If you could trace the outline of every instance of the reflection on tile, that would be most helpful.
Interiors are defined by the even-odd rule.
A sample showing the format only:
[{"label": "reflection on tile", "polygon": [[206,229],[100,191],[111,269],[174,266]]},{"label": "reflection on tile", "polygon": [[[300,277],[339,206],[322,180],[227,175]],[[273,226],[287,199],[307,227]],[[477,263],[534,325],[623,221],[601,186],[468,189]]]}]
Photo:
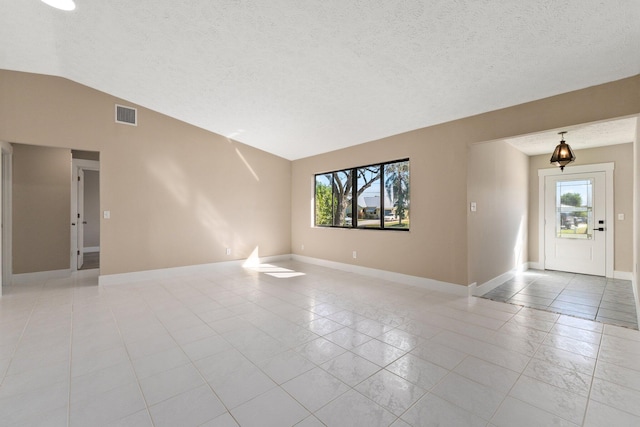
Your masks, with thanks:
[{"label": "reflection on tile", "polygon": [[369,361],[351,352],[347,352],[321,365],[321,367],[343,382],[353,387],[372,375],[380,369],[380,367]]},{"label": "reflection on tile", "polygon": [[429,390],[439,382],[449,371],[446,369],[435,364],[422,359],[412,354],[407,354],[385,368],[387,370],[427,390]]},{"label": "reflection on tile", "polygon": [[351,350],[355,353],[379,366],[383,367],[391,363],[406,354],[406,351],[380,341],[373,339]]},{"label": "reflection on tile", "polygon": [[323,337],[328,340],[346,349],[350,350],[365,343],[366,342],[371,340],[372,338],[366,335],[356,331],[350,328],[346,327],[334,332],[328,334]]}]

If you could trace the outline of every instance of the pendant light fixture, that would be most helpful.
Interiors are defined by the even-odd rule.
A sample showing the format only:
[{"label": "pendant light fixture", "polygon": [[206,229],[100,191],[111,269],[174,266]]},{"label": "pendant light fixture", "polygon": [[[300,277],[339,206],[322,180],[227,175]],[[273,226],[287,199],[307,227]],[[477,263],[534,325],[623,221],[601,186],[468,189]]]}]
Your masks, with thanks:
[{"label": "pendant light fixture", "polygon": [[550,163],[556,165],[560,167],[561,171],[563,171],[565,166],[571,162],[575,161],[576,157],[573,151],[569,145],[564,141],[564,136],[567,132],[563,131],[558,133],[561,135],[561,141],[556,147],[554,151],[550,160]]},{"label": "pendant light fixture", "polygon": [[76,6],[74,1],[72,0],[40,0],[44,3],[52,7],[65,11],[70,11],[74,10]]}]

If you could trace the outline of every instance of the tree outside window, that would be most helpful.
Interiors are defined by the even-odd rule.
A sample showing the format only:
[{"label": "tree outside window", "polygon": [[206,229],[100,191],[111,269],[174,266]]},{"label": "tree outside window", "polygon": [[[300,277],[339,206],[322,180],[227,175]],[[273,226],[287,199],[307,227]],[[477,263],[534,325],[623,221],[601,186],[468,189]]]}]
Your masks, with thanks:
[{"label": "tree outside window", "polygon": [[315,225],[323,227],[390,229],[409,229],[409,159],[322,173],[315,175]]}]

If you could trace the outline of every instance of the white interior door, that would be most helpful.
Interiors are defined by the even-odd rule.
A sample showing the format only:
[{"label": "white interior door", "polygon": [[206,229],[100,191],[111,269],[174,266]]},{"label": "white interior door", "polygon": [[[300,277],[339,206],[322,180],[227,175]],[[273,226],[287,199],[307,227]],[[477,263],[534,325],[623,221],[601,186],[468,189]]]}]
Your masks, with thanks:
[{"label": "white interior door", "polygon": [[84,169],[78,169],[77,192],[77,265],[78,269],[82,268],[84,261],[84,225],[86,222],[84,216]]},{"label": "white interior door", "polygon": [[545,269],[602,276],[606,276],[607,242],[607,222],[612,219],[607,218],[606,177],[605,172],[587,172],[589,173],[567,174],[545,177]]}]

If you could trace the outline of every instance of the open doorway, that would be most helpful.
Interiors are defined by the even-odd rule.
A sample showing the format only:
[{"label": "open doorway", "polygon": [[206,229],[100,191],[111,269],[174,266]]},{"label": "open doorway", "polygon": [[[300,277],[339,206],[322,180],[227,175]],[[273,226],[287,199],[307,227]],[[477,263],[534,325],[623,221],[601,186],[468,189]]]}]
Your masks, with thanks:
[{"label": "open doorway", "polygon": [[100,207],[99,203],[100,197],[99,153],[72,150],[71,214],[71,270],[99,269],[100,251]]}]

